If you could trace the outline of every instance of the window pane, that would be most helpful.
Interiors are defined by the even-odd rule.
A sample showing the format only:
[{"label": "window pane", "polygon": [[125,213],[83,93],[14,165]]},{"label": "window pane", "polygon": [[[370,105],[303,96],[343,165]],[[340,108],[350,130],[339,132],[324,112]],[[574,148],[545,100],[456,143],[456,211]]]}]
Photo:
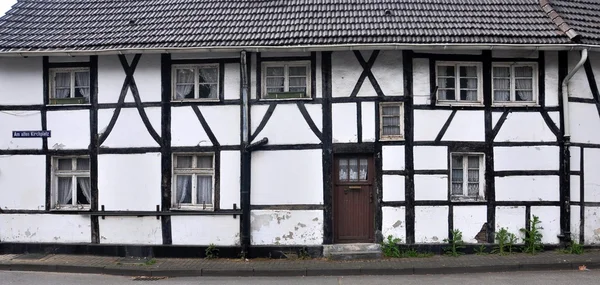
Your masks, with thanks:
[{"label": "window pane", "polygon": [[68,158],[69,159],[58,159],[58,170],[72,170],[72,159]]},{"label": "window pane", "polygon": [[478,169],[479,167],[479,157],[477,156],[469,156],[468,159],[468,167],[471,169]]},{"label": "window pane", "polygon": [[63,205],[67,205],[72,204],[72,177],[58,177],[57,193],[58,199],[58,204]]},{"label": "window pane", "polygon": [[360,168],[359,179],[363,181],[367,180],[368,178],[368,160],[366,159],[360,159]]},{"label": "window pane", "polygon": [[506,79],[502,78],[501,79],[495,78],[493,81],[494,86],[494,90],[510,90],[510,79]]},{"label": "window pane", "polygon": [[218,98],[218,84],[200,84],[198,87],[198,94],[199,98],[205,99],[210,98],[210,99],[214,99]]},{"label": "window pane", "polygon": [[438,87],[441,88],[454,88],[455,86],[455,79],[453,78],[439,78],[438,81]]},{"label": "window pane", "polygon": [[81,205],[85,205],[90,204],[91,198],[91,189],[90,178],[88,177],[77,177],[77,204]]},{"label": "window pane", "polygon": [[175,98],[178,99],[194,99],[194,93],[195,91],[194,84],[177,84],[176,87],[175,94]]},{"label": "window pane", "polygon": [[494,92],[494,101],[505,102],[511,101],[510,100],[510,91],[496,90]]},{"label": "window pane", "polygon": [[392,106],[383,106],[382,109],[382,114],[384,115],[388,115],[399,116],[400,114],[400,107],[396,105]]},{"label": "window pane", "polygon": [[478,82],[476,78],[461,78],[460,81],[460,85],[461,89],[477,89],[478,85]]},{"label": "window pane", "polygon": [[455,100],[455,90],[439,90],[439,99],[442,100]]},{"label": "window pane", "polygon": [[516,101],[533,101],[533,92],[529,91],[516,91]]},{"label": "window pane", "polygon": [[460,69],[460,76],[463,77],[477,77],[477,67],[475,66],[461,66]]},{"label": "window pane", "polygon": [[452,195],[463,195],[463,184],[461,183],[452,183],[452,187],[451,192]]},{"label": "window pane", "polygon": [[342,181],[347,181],[348,179],[348,160],[344,159],[340,159],[339,162],[339,180]]},{"label": "window pane", "polygon": [[212,205],[212,176],[197,176],[197,199],[196,204],[203,205]]},{"label": "window pane", "polygon": [[532,90],[533,88],[533,83],[532,79],[516,79],[515,82],[515,89],[518,90]]},{"label": "window pane", "polygon": [[306,92],[306,87],[290,87],[289,90],[289,92]]},{"label": "window pane", "polygon": [[283,77],[268,77],[266,80],[266,86],[269,88],[283,88],[285,80],[285,78]]},{"label": "window pane", "polygon": [[477,91],[475,90],[461,90],[461,100],[466,101],[477,101]]},{"label": "window pane", "polygon": [[197,159],[197,168],[202,168],[209,169],[213,167],[213,157],[211,156],[198,156]]},{"label": "window pane", "polygon": [[352,181],[357,181],[358,179],[358,162],[356,159],[353,159],[349,160],[349,180]]},{"label": "window pane", "polygon": [[289,67],[289,76],[306,76],[307,74],[307,68],[304,66],[300,66],[302,67]]},{"label": "window pane", "polygon": [[187,69],[177,69],[176,72],[176,83],[194,83],[194,69],[190,68],[185,68]]},{"label": "window pane", "polygon": [[90,170],[90,162],[89,158],[77,158],[77,170]]},{"label": "window pane", "polygon": [[176,159],[177,162],[176,167],[179,168],[192,168],[192,160],[193,160],[192,156],[177,156]]},{"label": "window pane", "polygon": [[284,76],[284,67],[267,67],[266,70],[266,75],[269,76]]},{"label": "window pane", "polygon": [[514,68],[515,72],[515,77],[532,77],[533,75],[533,68],[529,66],[520,66]]},{"label": "window pane", "polygon": [[289,82],[289,86],[292,87],[306,87],[306,77],[290,77]]},{"label": "window pane", "polygon": [[472,197],[476,197],[479,196],[479,184],[477,183],[469,183],[468,186],[468,196]]},{"label": "window pane", "polygon": [[463,181],[463,170],[461,169],[453,169],[452,172],[452,182],[458,182],[462,183]]},{"label": "window pane", "polygon": [[400,127],[396,126],[384,126],[382,130],[383,132],[383,134],[381,135],[388,136],[397,136],[401,135],[401,131]]},{"label": "window pane", "polygon": [[71,76],[70,72],[59,72],[55,73],[55,87],[59,88],[63,87],[64,88],[70,88],[71,80]]},{"label": "window pane", "polygon": [[[76,88],[75,91],[75,97],[83,98],[87,98],[89,99],[90,93],[90,89],[88,88]],[[87,102],[89,100],[84,100]]]},{"label": "window pane", "polygon": [[191,204],[192,200],[192,176],[190,175],[180,175],[176,176],[176,203],[179,204]]},{"label": "window pane", "polygon": [[510,68],[508,67],[494,67],[493,70],[493,76],[496,77],[510,77]]},{"label": "window pane", "polygon": [[82,71],[80,72],[75,72],[75,87],[89,87],[90,85],[90,73],[87,71]]},{"label": "window pane", "polygon": [[383,126],[399,126],[400,124],[400,117],[395,117],[395,116],[393,117],[383,117]]},{"label": "window pane", "polygon": [[478,183],[479,181],[479,170],[468,170],[468,182]]},{"label": "window pane", "polygon": [[267,88],[267,93],[279,93],[284,92],[284,87],[279,87],[281,88]]},{"label": "window pane", "polygon": [[215,67],[208,67],[206,68],[199,68],[199,75],[198,73],[199,79],[199,83],[218,83],[218,69]]},{"label": "window pane", "polygon": [[438,66],[438,76],[447,76],[451,77],[455,76],[455,70],[454,66]]}]

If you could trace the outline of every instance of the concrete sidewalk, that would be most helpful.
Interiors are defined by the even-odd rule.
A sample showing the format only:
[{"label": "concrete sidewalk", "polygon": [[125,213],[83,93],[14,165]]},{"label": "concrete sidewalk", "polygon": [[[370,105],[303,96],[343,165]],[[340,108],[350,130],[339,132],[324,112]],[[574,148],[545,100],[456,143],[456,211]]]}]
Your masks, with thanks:
[{"label": "concrete sidewalk", "polygon": [[506,256],[492,255],[466,255],[458,257],[436,256],[425,258],[413,258],[349,261],[332,261],[325,259],[311,259],[305,260],[293,259],[254,259],[250,260],[232,259],[177,259],[159,258],[147,260],[113,257],[77,255],[10,254],[0,255],[0,270],[25,271],[34,271],[101,274],[133,276],[162,276],[169,277],[192,276],[331,276],[354,275],[392,275],[468,273],[549,270],[578,270],[579,266],[585,265],[589,269],[600,268],[600,251],[589,251],[581,255],[571,255],[550,251],[536,255],[516,254]]}]

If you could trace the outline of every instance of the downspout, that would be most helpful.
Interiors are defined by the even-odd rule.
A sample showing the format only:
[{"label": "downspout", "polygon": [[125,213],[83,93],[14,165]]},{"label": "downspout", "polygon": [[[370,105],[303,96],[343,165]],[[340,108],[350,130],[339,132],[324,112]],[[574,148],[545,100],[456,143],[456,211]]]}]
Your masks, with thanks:
[{"label": "downspout", "polygon": [[569,98],[568,89],[568,85],[570,80],[575,74],[584,64],[588,58],[588,49],[583,49],[581,53],[581,58],[577,65],[569,72],[565,78],[562,83],[562,99],[563,103],[564,125],[564,135],[565,143],[570,142],[571,133],[570,128],[570,114],[568,106]]},{"label": "downspout", "polygon": [[240,229],[240,242],[243,257],[247,257],[250,245],[250,228],[251,224],[250,219],[250,171],[251,157],[250,152],[247,148],[249,144],[249,96],[248,91],[249,87],[248,68],[247,57],[245,51],[241,51],[240,54],[241,91],[241,155],[240,190],[240,202],[242,211]]}]

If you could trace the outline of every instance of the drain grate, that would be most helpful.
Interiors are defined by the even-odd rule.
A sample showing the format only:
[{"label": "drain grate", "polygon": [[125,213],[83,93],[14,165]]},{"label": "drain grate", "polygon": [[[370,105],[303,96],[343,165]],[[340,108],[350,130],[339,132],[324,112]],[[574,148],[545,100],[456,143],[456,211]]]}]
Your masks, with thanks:
[{"label": "drain grate", "polygon": [[166,279],[166,277],[150,276],[137,276],[139,277],[135,277],[131,280],[136,281],[156,281]]}]

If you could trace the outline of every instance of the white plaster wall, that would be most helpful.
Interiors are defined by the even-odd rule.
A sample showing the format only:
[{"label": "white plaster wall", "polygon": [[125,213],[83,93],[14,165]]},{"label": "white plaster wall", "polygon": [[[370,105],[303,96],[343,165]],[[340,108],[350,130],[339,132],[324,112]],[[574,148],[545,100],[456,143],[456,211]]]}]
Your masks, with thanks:
[{"label": "white plaster wall", "polygon": [[91,243],[91,221],[89,216],[77,215],[65,215],[43,214],[29,215],[31,214],[8,214],[4,215],[0,215],[0,241],[4,242],[27,243]]},{"label": "white plaster wall", "polygon": [[540,231],[543,235],[542,239],[542,243],[547,244],[555,244],[559,243],[558,235],[560,234],[560,207],[552,206],[531,206],[531,221],[534,215],[539,217],[541,222],[540,225],[542,229]]},{"label": "white plaster wall", "polygon": [[571,206],[570,211],[570,224],[571,238],[579,243],[580,231],[580,226],[581,222],[580,217],[580,207],[578,206]]},{"label": "white plaster wall", "polygon": [[303,211],[280,211],[256,210],[251,212],[251,243],[254,245],[321,245],[323,242],[323,212],[319,210]]},{"label": "white plaster wall", "polygon": [[355,103],[337,103],[332,105],[332,127],[333,143],[353,143],[357,142],[357,112]]},{"label": "white plaster wall", "polygon": [[[250,86],[257,86],[256,70],[257,66],[257,58],[256,53],[252,53],[250,57],[251,57],[251,62],[246,64],[249,64],[251,69],[250,76],[249,80]],[[257,88],[250,88],[250,98],[252,99],[256,99],[257,97]]]},{"label": "white plaster wall", "polygon": [[443,243],[444,239],[448,238],[448,206],[417,206],[415,209],[415,239],[416,243]]},{"label": "white plaster wall", "polygon": [[[259,140],[266,136],[269,140],[269,144],[273,145],[282,144],[302,144],[319,143],[320,141],[311,129],[296,104],[278,104],[268,122],[255,140]],[[251,118],[251,122],[255,127],[252,129],[256,129],[264,117],[253,117]],[[237,134],[239,138],[239,118],[238,120]],[[236,106],[237,111],[239,114],[239,106]]]},{"label": "white plaster wall", "polygon": [[157,205],[161,205],[161,157],[159,153],[149,153],[145,154],[98,155],[98,175],[99,207],[104,204],[106,210],[155,211]]},{"label": "white plaster wall", "polygon": [[253,205],[303,204],[323,204],[322,154],[320,150],[287,150],[285,151],[257,151],[252,153],[251,188],[251,200]]},{"label": "white plaster wall", "polygon": [[508,232],[515,234],[521,242],[522,235],[520,231],[521,228],[525,228],[526,210],[524,206],[501,206],[496,208],[496,212],[495,219],[496,223],[495,228],[497,232],[502,228],[506,228]]},{"label": "white plaster wall", "polygon": [[559,201],[559,176],[509,176],[507,177],[496,177],[495,179],[496,201]]},{"label": "white plaster wall", "polygon": [[47,59],[50,63],[59,62],[88,62],[90,61],[90,57],[88,56],[63,56],[51,56]]},{"label": "white plaster wall", "polygon": [[383,175],[382,177],[383,197],[383,201],[405,201],[405,177],[398,175]]},{"label": "white plaster wall", "polygon": [[455,115],[442,139],[445,141],[485,141],[484,111],[458,111]]},{"label": "white plaster wall", "polygon": [[382,207],[382,234],[385,241],[390,234],[395,238],[401,238],[402,242],[406,242],[406,228],[405,211],[405,207]]},{"label": "white plaster wall", "polygon": [[494,170],[498,171],[507,170],[559,170],[559,148],[554,146],[530,146],[525,147],[494,147]]},{"label": "white plaster wall", "polygon": [[600,219],[597,217],[600,216],[600,207],[591,207],[587,206],[589,207],[585,207],[584,214],[584,240],[585,244],[590,244],[594,245],[600,243]]},{"label": "white plaster wall", "polygon": [[149,217],[108,217],[99,220],[100,244],[128,244],[145,245],[162,244],[162,234],[161,221],[156,219],[156,217],[151,216]]},{"label": "white plaster wall", "polygon": [[376,139],[376,132],[375,117],[376,119],[375,110],[375,103],[371,102],[363,102],[361,106],[362,110],[361,114],[362,128],[362,142],[374,142]]},{"label": "white plaster wall", "polygon": [[41,116],[39,111],[0,111],[0,149],[42,149],[42,138],[12,138],[12,131],[32,131],[41,130]]},{"label": "white plaster wall", "polygon": [[[345,51],[341,52],[332,52],[332,97],[349,97],[353,90],[363,70],[361,65],[360,65],[353,52],[349,51]],[[367,92],[364,90],[370,87],[370,92],[375,93],[368,79],[362,85],[360,94],[363,95]],[[365,57],[364,52],[362,57]],[[370,51],[368,55],[370,57]],[[369,95],[374,96],[374,94]]]},{"label": "white plaster wall", "polygon": [[584,151],[584,180],[585,202],[600,202],[600,175],[596,175],[600,169],[600,149],[586,148]]},{"label": "white plaster wall", "polygon": [[545,99],[546,103],[545,106],[558,106],[559,104],[558,89],[560,85],[558,75],[558,52],[545,51]]},{"label": "white plaster wall", "polygon": [[580,195],[580,176],[578,175],[571,175],[570,180],[570,197],[571,201],[575,201],[579,202],[581,198]]},{"label": "white plaster wall", "polygon": [[182,52],[175,52],[171,54],[171,59],[175,60],[180,59],[213,59],[228,58],[232,58],[239,59],[240,57],[240,53],[232,52],[214,52],[210,51],[212,52],[200,52],[196,53]]},{"label": "white plaster wall", "polygon": [[[379,53],[378,57],[371,70],[381,88],[382,92],[387,96],[396,96],[404,94],[403,77],[403,64],[402,51],[390,50],[384,50]],[[367,62],[368,58],[363,51],[363,56]],[[370,85],[370,81],[366,78],[365,83]]]},{"label": "white plaster wall", "polygon": [[513,112],[508,115],[506,120],[500,129],[494,140],[498,142],[511,141],[556,141],[556,137],[548,127],[539,112]]},{"label": "white plaster wall", "polygon": [[570,163],[571,171],[580,171],[581,153],[581,148],[579,147],[570,146],[570,157],[571,155]]},{"label": "white plaster wall", "polygon": [[[144,124],[136,108],[123,108],[120,113],[118,118],[112,130],[104,143],[101,147],[125,148],[128,147],[158,147],[158,145],[151,136]],[[145,108],[146,113],[152,126],[159,136],[161,135],[161,108]],[[98,111],[98,126],[99,134],[105,132],[114,113],[114,109],[103,109]]]},{"label": "white plaster wall", "polygon": [[455,230],[460,230],[463,234],[463,240],[467,243],[478,243],[476,236],[481,230],[483,225],[487,222],[487,206],[457,206],[453,208],[453,226]]},{"label": "white plaster wall", "polygon": [[233,204],[236,203],[239,210],[240,206],[240,167],[240,151],[221,151],[220,178],[220,209],[233,209]]},{"label": "white plaster wall", "polygon": [[77,111],[52,111],[47,113],[47,129],[51,131],[51,136],[48,140],[48,147],[52,149],[88,149],[90,142],[90,116],[88,110],[79,110]]},{"label": "white plaster wall", "polygon": [[171,111],[171,145],[176,147],[179,146],[212,146],[212,143],[209,138],[196,115],[191,107],[186,106],[184,107],[173,107]]},{"label": "white plaster wall", "polygon": [[413,90],[414,104],[419,105],[430,104],[430,98],[431,92],[430,80],[429,59],[423,58],[414,58],[413,61]]},{"label": "white plaster wall", "polygon": [[405,170],[405,150],[404,146],[391,146],[384,145],[386,146],[382,146],[382,166],[383,170]]},{"label": "white plaster wall", "polygon": [[[208,125],[210,126],[213,133],[218,141],[222,145],[240,145],[240,106],[231,105],[229,106],[198,106],[203,115]],[[160,129],[160,122],[158,125]]]},{"label": "white plaster wall", "polygon": [[[588,98],[593,98],[585,70],[582,68],[576,72],[569,82],[569,97]],[[579,51],[568,52],[569,62],[568,66],[570,72],[581,59],[581,55]]]},{"label": "white plaster wall", "polygon": [[414,175],[415,193],[415,200],[448,200],[448,175]]},{"label": "white plaster wall", "polygon": [[0,156],[0,209],[45,210],[45,164],[46,160],[44,155],[19,155],[15,156]]},{"label": "white plaster wall", "polygon": [[315,93],[316,91],[315,97],[317,98],[321,98],[323,97],[322,86],[323,86],[322,81],[322,53],[317,51],[316,56],[316,69],[315,79],[317,83]]},{"label": "white plaster wall", "polygon": [[[98,56],[98,103],[117,103],[125,78],[125,73],[123,67],[122,67],[117,55],[111,55],[107,56]],[[129,89],[125,98],[125,102],[133,102],[133,98]],[[144,81],[140,81],[136,75],[139,70],[139,66],[134,74],[134,77],[138,85],[142,85]],[[160,84],[160,78],[156,79]]]},{"label": "white plaster wall", "polygon": [[441,129],[447,120],[451,113],[451,111],[445,110],[414,110],[414,141],[431,141],[435,140]]},{"label": "white plaster wall", "polygon": [[[137,85],[141,101],[144,102],[161,102],[161,93],[162,89],[161,82],[161,54],[143,54],[141,57],[137,67],[133,76]],[[124,78],[124,76],[120,81],[111,83],[118,86],[122,85]],[[130,66],[133,59],[134,55],[127,55]],[[99,85],[99,90],[104,86]],[[133,100],[133,97],[128,98]]]},{"label": "white plaster wall", "polygon": [[233,216],[171,216],[172,237],[173,245],[198,245],[207,246],[211,244],[218,246],[234,246],[239,245],[239,218],[234,220]]},{"label": "white plaster wall", "polygon": [[414,169],[419,170],[448,169],[448,151],[447,147],[427,146],[416,146],[413,151],[414,157]]},{"label": "white plaster wall", "polygon": [[571,130],[572,136],[571,138],[573,142],[588,143],[600,144],[600,132],[595,130],[600,130],[600,116],[598,115],[598,111],[594,104],[580,103],[569,103],[571,118]]},{"label": "white plaster wall", "polygon": [[224,90],[224,99],[227,100],[240,99],[240,88],[241,84],[240,73],[240,63],[230,63],[225,65]]},{"label": "white plaster wall", "polygon": [[305,104],[305,107],[309,115],[312,119],[316,127],[322,132],[323,116],[322,105],[320,104]]},{"label": "white plaster wall", "polygon": [[537,59],[538,57],[538,51],[534,50],[492,50],[492,57],[495,58],[526,58]]},{"label": "white plaster wall", "polygon": [[0,105],[24,105],[43,104],[43,78],[42,57],[32,57],[28,58],[12,57],[2,57],[0,60],[0,85],[3,91],[0,96]]}]

